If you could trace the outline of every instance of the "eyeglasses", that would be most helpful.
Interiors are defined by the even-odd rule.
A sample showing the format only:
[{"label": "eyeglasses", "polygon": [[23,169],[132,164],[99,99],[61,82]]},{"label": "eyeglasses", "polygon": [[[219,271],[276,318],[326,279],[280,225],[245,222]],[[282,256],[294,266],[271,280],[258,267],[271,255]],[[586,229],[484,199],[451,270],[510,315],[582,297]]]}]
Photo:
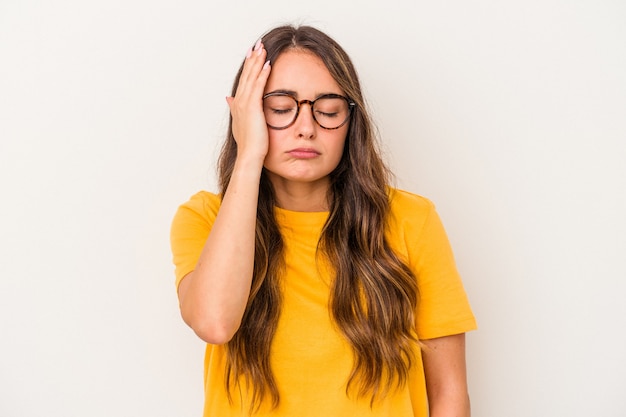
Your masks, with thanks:
[{"label": "eyeglasses", "polygon": [[288,128],[296,121],[302,104],[309,104],[313,118],[319,126],[325,129],[330,130],[338,129],[347,123],[356,104],[343,96],[335,94],[327,94],[320,96],[314,100],[303,100],[299,101],[290,94],[279,92],[275,92],[263,95],[263,108],[267,125],[273,129],[280,130]]}]

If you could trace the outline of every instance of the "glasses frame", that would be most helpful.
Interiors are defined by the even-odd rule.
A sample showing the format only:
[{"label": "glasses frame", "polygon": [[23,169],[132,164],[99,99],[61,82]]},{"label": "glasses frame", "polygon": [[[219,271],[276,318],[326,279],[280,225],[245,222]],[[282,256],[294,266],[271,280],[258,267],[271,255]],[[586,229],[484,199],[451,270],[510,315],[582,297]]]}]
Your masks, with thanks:
[{"label": "glasses frame", "polygon": [[[266,94],[262,97],[263,101],[268,97],[279,96],[289,97],[293,99],[297,106],[296,114],[291,122],[287,125],[283,127],[276,127],[267,123],[267,126],[275,130],[283,130],[292,126],[296,121],[299,115],[300,109],[302,104],[309,104],[311,108],[311,112],[313,119],[317,125],[326,130],[335,130],[340,128],[346,124],[350,119],[354,108],[357,104],[346,97],[338,94],[325,94],[318,97],[313,100],[299,100],[291,94],[280,92],[273,92]],[[321,125],[315,116],[315,112],[313,111],[315,102],[321,99],[325,99],[328,98],[339,98],[345,100],[348,105],[348,114],[345,120],[337,127],[329,128]]]}]

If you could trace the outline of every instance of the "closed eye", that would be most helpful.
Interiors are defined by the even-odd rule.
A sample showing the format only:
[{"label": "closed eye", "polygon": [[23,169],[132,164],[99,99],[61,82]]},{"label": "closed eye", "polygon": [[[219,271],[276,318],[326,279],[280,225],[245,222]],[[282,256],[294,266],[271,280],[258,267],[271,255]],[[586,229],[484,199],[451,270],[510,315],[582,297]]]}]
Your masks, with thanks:
[{"label": "closed eye", "polygon": [[338,112],[333,112],[331,113],[319,111],[316,113],[319,114],[321,116],[329,118],[333,118],[338,116]]},{"label": "closed eye", "polygon": [[272,113],[279,115],[282,115],[287,114],[291,112],[293,112],[294,109],[271,109]]}]

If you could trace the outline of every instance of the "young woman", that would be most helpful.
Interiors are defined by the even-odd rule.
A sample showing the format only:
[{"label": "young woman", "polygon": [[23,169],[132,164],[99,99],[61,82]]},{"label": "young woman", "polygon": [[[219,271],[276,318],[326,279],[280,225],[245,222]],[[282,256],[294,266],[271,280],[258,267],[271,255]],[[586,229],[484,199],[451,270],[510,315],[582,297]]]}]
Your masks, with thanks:
[{"label": "young woman", "polygon": [[220,194],[200,192],[179,208],[172,225],[172,244],[182,318],[207,345],[205,364],[205,416],[433,416],[470,416],[466,379],[464,333],[475,328],[475,321],[465,295],[443,227],[431,203],[425,198],[389,187],[389,176],[376,147],[376,140],[355,70],[345,51],[333,40],[315,28],[285,26],[271,30],[248,51],[227,101],[232,119],[219,162]]}]

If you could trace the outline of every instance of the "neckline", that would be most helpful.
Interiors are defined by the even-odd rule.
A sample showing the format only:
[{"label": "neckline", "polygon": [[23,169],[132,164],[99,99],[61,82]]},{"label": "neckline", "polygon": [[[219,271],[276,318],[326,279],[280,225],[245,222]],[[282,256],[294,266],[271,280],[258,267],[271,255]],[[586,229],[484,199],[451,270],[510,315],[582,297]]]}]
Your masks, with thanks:
[{"label": "neckline", "polygon": [[329,211],[313,212],[302,212],[289,210],[275,206],[274,211],[278,223],[282,225],[307,226],[322,226],[326,221],[329,215]]}]

